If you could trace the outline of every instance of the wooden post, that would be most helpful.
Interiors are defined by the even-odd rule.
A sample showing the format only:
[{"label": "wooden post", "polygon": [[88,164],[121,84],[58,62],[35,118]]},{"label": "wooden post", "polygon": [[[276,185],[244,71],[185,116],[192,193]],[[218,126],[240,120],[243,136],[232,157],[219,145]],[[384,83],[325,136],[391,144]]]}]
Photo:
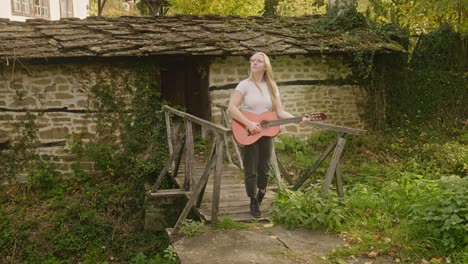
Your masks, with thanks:
[{"label": "wooden post", "polygon": [[190,198],[178,219],[172,231],[172,234],[177,234],[180,229],[182,223],[186,218],[197,200],[202,190],[206,184],[208,180],[210,173],[215,161],[215,158],[212,157],[207,164],[204,173],[196,185],[193,192],[190,197]]},{"label": "wooden post", "polygon": [[[239,148],[236,141],[234,139],[232,135],[228,137],[227,136],[227,140],[225,140],[226,149],[228,149],[229,141],[228,143],[229,139],[232,143],[233,148],[236,154],[237,159],[239,163],[239,167],[242,169],[244,168],[242,159]],[[227,108],[226,106],[216,105],[221,108],[221,112],[224,126],[230,129],[231,127],[228,117],[226,112]],[[233,164],[232,159],[229,152],[228,159],[229,159],[231,164]]]},{"label": "wooden post", "polygon": [[344,147],[345,143],[345,139],[341,137],[340,137],[335,148],[329,167],[326,174],[325,181],[322,187],[322,189],[321,196],[325,196],[327,193],[329,189],[336,171],[340,157]]},{"label": "wooden post", "polygon": [[194,178],[193,165],[194,155],[193,134],[192,129],[192,125],[191,121],[187,120],[185,120],[186,147],[185,164],[185,173],[184,186],[184,190],[189,191],[192,185],[196,184]]},{"label": "wooden post", "polygon": [[164,177],[167,173],[169,169],[176,157],[180,158],[182,155],[182,150],[185,140],[185,139],[183,136],[179,141],[176,147],[176,151],[170,155],[170,156],[164,167],[159,176],[156,182],[153,186],[152,191],[154,191],[154,192],[158,190],[162,181]]},{"label": "wooden post", "polygon": [[221,175],[223,156],[223,139],[222,141],[221,136],[218,132],[216,135],[216,163],[215,168],[213,188],[212,211],[212,218],[211,216],[212,225],[215,226],[218,220],[218,215],[220,195],[221,181]]},{"label": "wooden post", "polygon": [[227,159],[228,159],[229,164],[234,164],[231,157],[229,148],[228,139],[227,135],[224,135],[223,137],[225,147],[226,146],[225,150]]},{"label": "wooden post", "polygon": [[272,162],[273,166],[273,168],[277,182],[278,187],[280,190],[284,188],[286,188],[285,187],[282,181],[280,171],[277,160],[277,158],[274,146],[272,148],[272,152],[270,161]]},{"label": "wooden post", "polygon": [[337,144],[338,140],[344,136],[344,133],[340,133],[334,140],[321,155],[316,162],[307,173],[302,176],[293,187],[292,190],[298,190],[302,185],[311,175],[321,164]]},{"label": "wooden post", "polygon": [[335,175],[335,182],[337,190],[339,196],[343,198],[344,196],[343,184],[343,180],[340,167],[340,164],[338,163],[336,168]]},{"label": "wooden post", "polygon": [[165,111],[165,121],[166,125],[167,139],[168,143],[169,155],[172,155],[173,151],[172,138],[171,128],[170,115],[168,111]]}]

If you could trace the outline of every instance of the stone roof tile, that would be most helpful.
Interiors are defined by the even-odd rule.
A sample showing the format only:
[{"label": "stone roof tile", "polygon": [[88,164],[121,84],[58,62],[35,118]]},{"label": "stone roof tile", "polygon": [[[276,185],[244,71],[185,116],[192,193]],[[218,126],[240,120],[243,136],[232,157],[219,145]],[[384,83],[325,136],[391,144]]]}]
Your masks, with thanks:
[{"label": "stone roof tile", "polygon": [[36,19],[19,22],[0,19],[0,59],[19,58],[27,59],[50,58],[85,57],[135,56],[170,55],[208,55],[212,56],[241,55],[249,55],[253,52],[261,50],[273,55],[286,54],[300,54],[336,52],[350,52],[358,50],[372,50],[376,52],[404,52],[402,47],[394,43],[386,42],[370,31],[363,29],[352,32],[319,31],[315,25],[317,18],[311,16],[288,18],[242,17],[236,16],[223,17],[216,15],[197,16],[191,15],[179,15],[175,16],[147,17],[89,17],[85,19],[62,19],[58,21],[51,21]]}]

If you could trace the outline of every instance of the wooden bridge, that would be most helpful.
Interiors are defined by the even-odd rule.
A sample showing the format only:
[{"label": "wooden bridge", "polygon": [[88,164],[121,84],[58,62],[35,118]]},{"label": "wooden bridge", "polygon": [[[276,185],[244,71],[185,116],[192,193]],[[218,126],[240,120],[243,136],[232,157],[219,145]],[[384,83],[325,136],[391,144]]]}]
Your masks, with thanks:
[{"label": "wooden bridge", "polygon": [[[150,192],[151,197],[186,196],[188,200],[186,205],[173,228],[168,230],[168,234],[176,234],[192,209],[205,221],[215,225],[220,215],[229,215],[233,220],[240,221],[252,220],[249,209],[250,201],[246,194],[243,179],[243,168],[241,156],[239,149],[233,138],[226,112],[226,106],[218,105],[222,111],[224,127],[164,105],[169,153],[170,155],[156,182]],[[295,183],[289,178],[282,179],[281,175],[287,176],[287,173],[282,172],[282,167],[277,161],[275,151],[273,151],[272,162],[277,186],[269,186],[267,193],[261,206],[262,216],[260,220],[268,218],[268,209],[274,197],[273,189],[286,188],[298,189],[322,163],[330,153],[334,150],[322,189],[322,196],[327,193],[334,178],[339,196],[343,196],[343,183],[339,165],[339,161],[345,142],[344,136],[348,134],[359,135],[366,134],[365,130],[354,129],[319,123],[310,123],[319,128],[338,131],[338,135],[318,159],[311,169]],[[210,150],[204,157],[195,153],[194,132],[194,124],[205,141],[212,144]],[[159,188],[163,180],[168,174],[177,183],[178,189],[163,190]]]}]

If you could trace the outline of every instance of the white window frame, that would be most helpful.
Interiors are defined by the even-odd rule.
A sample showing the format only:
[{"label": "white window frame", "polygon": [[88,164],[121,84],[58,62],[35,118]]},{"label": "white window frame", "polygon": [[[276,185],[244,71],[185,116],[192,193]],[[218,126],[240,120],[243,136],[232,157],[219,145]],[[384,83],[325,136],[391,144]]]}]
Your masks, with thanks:
[{"label": "white window frame", "polygon": [[25,16],[35,18],[39,18],[50,19],[50,0],[11,0],[11,7],[12,15],[21,16]]},{"label": "white window frame", "polygon": [[12,0],[12,14],[15,15],[27,16],[31,16],[31,5],[30,0]]},{"label": "white window frame", "polygon": [[60,16],[61,18],[74,17],[73,0],[60,0]]},{"label": "white window frame", "polygon": [[49,0],[33,0],[34,2],[34,16],[43,18],[44,17],[50,17],[50,9]]}]

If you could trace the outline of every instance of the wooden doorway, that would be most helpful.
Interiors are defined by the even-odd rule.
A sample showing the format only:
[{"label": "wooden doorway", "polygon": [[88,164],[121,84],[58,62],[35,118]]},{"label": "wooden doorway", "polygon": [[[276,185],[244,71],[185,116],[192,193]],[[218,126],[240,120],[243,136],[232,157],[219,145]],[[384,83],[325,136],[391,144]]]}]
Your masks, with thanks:
[{"label": "wooden doorway", "polygon": [[206,120],[211,120],[210,96],[209,91],[209,66],[208,61],[199,58],[187,57],[180,58],[172,58],[166,61],[161,64],[161,92],[163,98],[172,104],[182,106],[186,108],[186,112]]}]

